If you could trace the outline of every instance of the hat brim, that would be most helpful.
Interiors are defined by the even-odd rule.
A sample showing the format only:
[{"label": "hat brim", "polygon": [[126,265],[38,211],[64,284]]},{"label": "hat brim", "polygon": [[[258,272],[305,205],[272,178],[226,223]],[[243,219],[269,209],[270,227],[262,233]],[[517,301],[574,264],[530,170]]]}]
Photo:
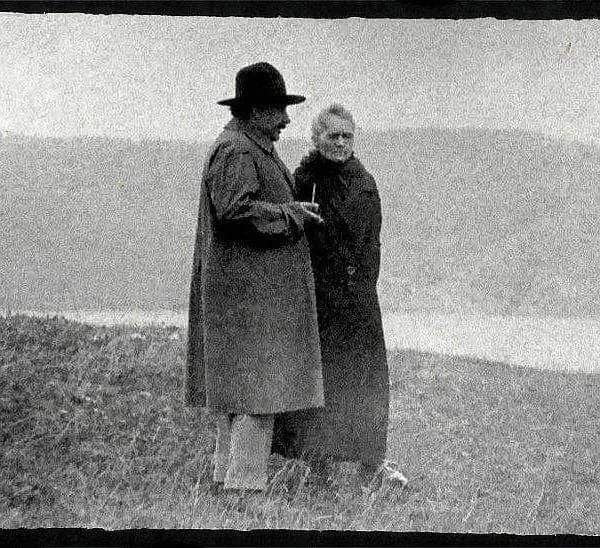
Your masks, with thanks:
[{"label": "hat brim", "polygon": [[301,103],[305,101],[306,97],[299,95],[287,95],[283,96],[271,97],[270,98],[257,100],[238,98],[225,99],[217,102],[217,104],[225,106],[243,106],[266,105],[292,105]]}]

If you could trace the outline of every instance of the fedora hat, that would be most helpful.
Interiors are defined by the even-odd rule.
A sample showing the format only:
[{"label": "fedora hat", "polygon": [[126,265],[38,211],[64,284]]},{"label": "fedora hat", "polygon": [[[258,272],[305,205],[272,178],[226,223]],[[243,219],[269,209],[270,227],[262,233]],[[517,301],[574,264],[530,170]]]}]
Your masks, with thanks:
[{"label": "fedora hat", "polygon": [[306,97],[299,95],[287,95],[284,79],[277,69],[268,63],[264,62],[260,62],[243,68],[237,73],[235,81],[235,97],[219,101],[218,104],[228,106],[255,105],[273,104],[284,105],[297,104],[304,101]]}]

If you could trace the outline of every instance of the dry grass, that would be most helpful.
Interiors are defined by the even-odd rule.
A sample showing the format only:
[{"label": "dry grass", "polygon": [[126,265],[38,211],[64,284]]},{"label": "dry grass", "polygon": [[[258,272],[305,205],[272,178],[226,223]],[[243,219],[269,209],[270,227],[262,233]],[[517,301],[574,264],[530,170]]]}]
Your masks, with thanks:
[{"label": "dry grass", "polygon": [[331,489],[305,487],[301,480],[306,471],[301,462],[272,459],[272,488],[262,501],[244,509],[209,491],[212,426],[210,418],[181,406],[185,335],[173,328],[97,328],[63,320],[18,316],[0,320],[0,419],[2,440],[0,496],[0,527],[203,528],[278,528],[466,532],[559,533],[600,534],[600,430],[600,376],[536,371],[483,362],[412,352],[390,354],[392,393],[389,457],[399,462],[412,483],[403,493],[381,490],[370,497],[356,490],[350,469],[339,469]]}]

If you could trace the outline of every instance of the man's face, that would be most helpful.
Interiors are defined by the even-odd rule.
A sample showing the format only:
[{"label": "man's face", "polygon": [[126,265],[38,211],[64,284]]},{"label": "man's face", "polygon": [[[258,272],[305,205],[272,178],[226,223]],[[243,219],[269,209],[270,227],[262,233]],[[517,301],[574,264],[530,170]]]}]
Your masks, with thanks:
[{"label": "man's face", "polygon": [[315,138],[314,143],[318,151],[326,158],[331,161],[338,162],[345,162],[351,155],[353,150],[354,140],[354,128],[352,123],[335,115],[329,115],[326,119],[325,129]]},{"label": "man's face", "polygon": [[266,106],[258,106],[254,107],[250,121],[253,126],[264,134],[272,141],[278,141],[281,132],[290,122],[285,105],[268,105]]}]

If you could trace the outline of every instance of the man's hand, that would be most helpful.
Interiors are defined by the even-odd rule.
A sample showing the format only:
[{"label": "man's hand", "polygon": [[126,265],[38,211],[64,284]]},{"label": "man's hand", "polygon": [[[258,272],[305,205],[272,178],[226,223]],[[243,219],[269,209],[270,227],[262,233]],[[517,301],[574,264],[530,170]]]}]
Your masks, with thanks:
[{"label": "man's hand", "polygon": [[319,205],[315,203],[311,202],[293,202],[292,204],[295,211],[301,218],[304,223],[308,222],[312,222],[318,224],[323,223],[323,219],[318,214],[319,209]]}]

